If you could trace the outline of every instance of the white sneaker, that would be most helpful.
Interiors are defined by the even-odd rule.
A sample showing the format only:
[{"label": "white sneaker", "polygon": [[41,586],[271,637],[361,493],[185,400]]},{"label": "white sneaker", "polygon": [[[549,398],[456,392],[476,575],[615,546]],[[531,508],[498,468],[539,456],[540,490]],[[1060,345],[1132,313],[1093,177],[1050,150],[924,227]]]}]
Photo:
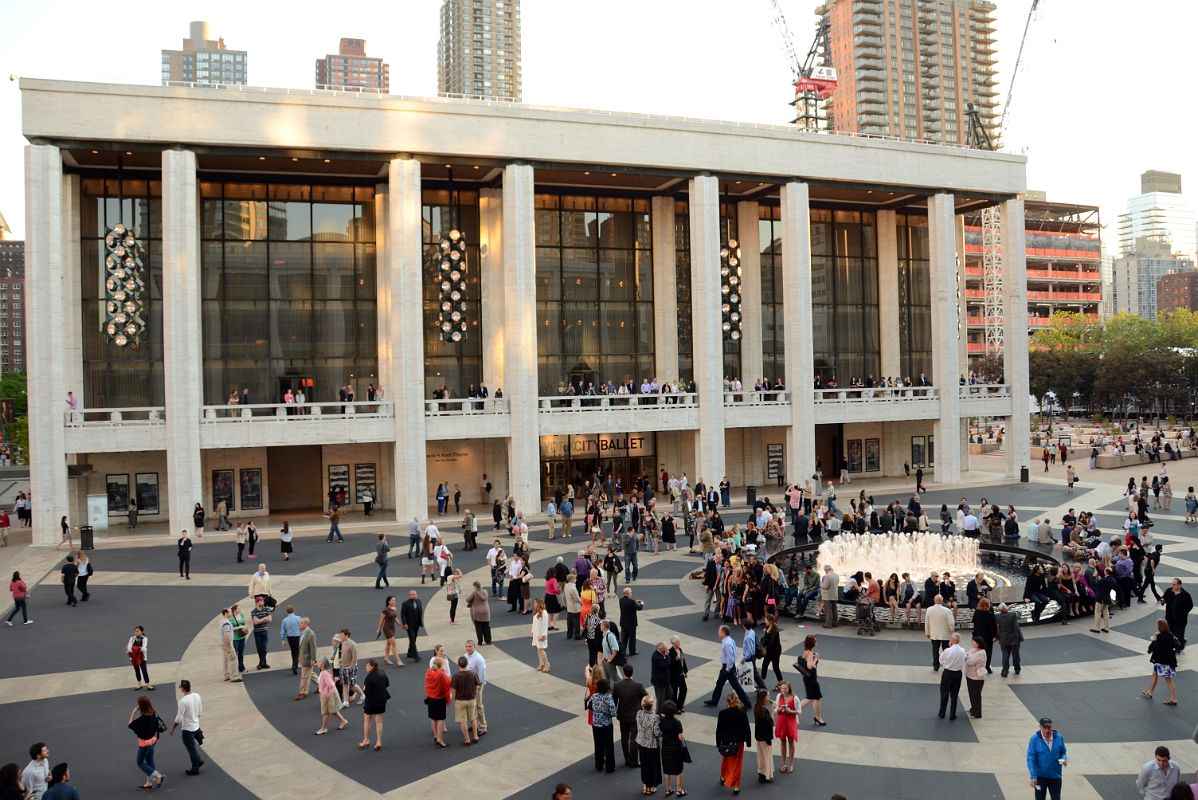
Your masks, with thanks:
[{"label": "white sneaker", "polygon": [[364,694],[361,694],[358,699],[356,703],[356,704],[360,706],[364,704],[364,700],[365,700]]},{"label": "white sneaker", "polygon": [[29,624],[33,624],[34,621],[32,620],[28,620],[23,623],[23,624],[27,625]]},{"label": "white sneaker", "polygon": [[5,620],[5,625],[9,627],[12,627],[12,622],[8,620]]},{"label": "white sneaker", "polygon": [[349,702],[344,700],[341,704],[340,708],[344,709],[349,707]]}]

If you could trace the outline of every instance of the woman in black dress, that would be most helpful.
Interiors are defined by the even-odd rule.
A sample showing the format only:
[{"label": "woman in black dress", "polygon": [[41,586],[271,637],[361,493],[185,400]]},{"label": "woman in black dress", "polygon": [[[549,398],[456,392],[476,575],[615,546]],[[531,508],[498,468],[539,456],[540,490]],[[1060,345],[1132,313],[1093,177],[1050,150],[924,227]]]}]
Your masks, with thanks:
[{"label": "woman in black dress", "polygon": [[683,713],[688,690],[687,681],[688,667],[679,637],[672,635],[669,653],[669,674],[672,699],[677,713]]},{"label": "woman in black dress", "polygon": [[659,715],[653,711],[654,699],[649,696],[641,698],[641,707],[636,716],[636,731],[635,740],[639,755],[642,784],[642,795],[647,796],[655,794],[662,781],[662,768],[660,754],[661,736]]},{"label": "woman in black dress", "polygon": [[388,691],[389,681],[376,659],[367,659],[366,664],[367,673],[363,682],[364,698],[363,712],[364,716],[364,737],[358,748],[365,749],[370,746],[370,727],[373,719],[375,730],[375,739],[374,750],[381,750],[381,740],[383,728],[383,715],[386,709],[386,704],[390,696]]},{"label": "woman in black dress", "polygon": [[783,676],[780,670],[780,660],[782,652],[782,647],[779,630],[776,621],[776,617],[768,614],[765,618],[765,627],[762,636],[762,646],[764,653],[764,659],[761,666],[761,676],[763,681],[771,663],[776,677],[779,682],[783,680]]},{"label": "woman in black dress", "polygon": [[994,642],[997,638],[997,627],[996,618],[991,606],[989,598],[983,597],[978,600],[978,605],[973,617],[973,638],[981,638],[986,655],[986,667],[988,673],[992,672],[990,664]]},{"label": "woman in black dress", "polygon": [[660,724],[661,742],[661,761],[667,797],[672,794],[682,797],[688,795],[683,786],[684,756],[685,741],[682,724],[677,719],[678,707],[671,699],[662,703]]},{"label": "woman in black dress", "polygon": [[756,698],[754,708],[754,738],[757,744],[757,764],[758,782],[763,783],[773,783],[773,752],[772,745],[774,734],[774,721],[771,712],[771,702],[769,698],[769,692],[763,688],[759,688],[756,693]]},{"label": "woman in black dress", "polygon": [[677,549],[675,523],[668,511],[664,513],[660,522],[661,540],[667,551]]},{"label": "woman in black dress", "polygon": [[808,704],[812,705],[814,714],[813,721],[817,726],[823,726],[827,724],[821,717],[821,711],[820,702],[822,698],[822,692],[819,685],[817,672],[820,655],[814,650],[817,640],[815,635],[808,635],[804,642],[804,650],[796,665],[802,676],[804,688],[804,698],[800,703],[800,710],[805,708]]}]

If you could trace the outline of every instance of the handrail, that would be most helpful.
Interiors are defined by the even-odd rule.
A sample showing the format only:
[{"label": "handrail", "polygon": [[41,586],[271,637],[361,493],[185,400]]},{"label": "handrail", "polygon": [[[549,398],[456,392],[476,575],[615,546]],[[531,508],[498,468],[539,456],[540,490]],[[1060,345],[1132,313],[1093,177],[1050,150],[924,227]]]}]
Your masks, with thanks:
[{"label": "handrail", "polygon": [[65,412],[64,419],[65,426],[70,428],[89,427],[103,427],[123,424],[138,425],[165,425],[165,407],[123,407],[121,408],[101,408],[81,409]]},{"label": "handrail", "polygon": [[777,390],[748,390],[737,392],[724,390],[724,406],[763,406],[786,405],[791,402],[790,393],[786,388]]},{"label": "handrail", "polygon": [[504,414],[509,413],[508,398],[489,398],[457,398],[424,400],[424,412],[426,416],[474,415],[479,414]]},{"label": "handrail", "polygon": [[994,397],[1009,397],[1011,394],[1011,388],[1009,384],[969,384],[967,385],[959,386],[959,395],[963,398]]},{"label": "handrail", "polygon": [[539,398],[539,407],[541,411],[561,412],[616,408],[670,408],[682,406],[692,407],[698,404],[698,393],[654,393],[650,394],[578,395],[565,395],[543,396]]},{"label": "handrail", "polygon": [[849,387],[830,389],[815,389],[815,402],[838,402],[842,401],[861,402],[880,400],[887,401],[905,401],[929,399],[934,399],[938,397],[938,390],[934,387]]},{"label": "handrail", "polygon": [[259,404],[208,405],[203,407],[202,422],[207,423],[242,422],[269,420],[311,420],[326,417],[338,418],[351,417],[390,417],[394,414],[392,401],[379,401],[331,402],[292,404],[275,403]]}]

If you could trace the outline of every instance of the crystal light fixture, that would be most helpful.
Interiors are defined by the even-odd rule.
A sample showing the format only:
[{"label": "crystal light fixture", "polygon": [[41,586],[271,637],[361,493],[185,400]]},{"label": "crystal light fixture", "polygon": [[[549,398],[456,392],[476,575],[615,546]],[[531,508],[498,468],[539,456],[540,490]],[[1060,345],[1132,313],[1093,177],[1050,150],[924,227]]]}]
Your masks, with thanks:
[{"label": "crystal light fixture", "polygon": [[143,296],[145,287],[143,279],[143,264],[140,257],[140,245],[132,231],[124,223],[115,223],[107,232],[104,239],[106,254],[104,263],[106,272],[105,289],[105,319],[102,329],[111,343],[119,347],[137,348],[145,328]]},{"label": "crystal light fixture", "polygon": [[720,251],[721,265],[720,271],[721,287],[721,328],[725,341],[739,341],[741,337],[742,317],[740,308],[741,300],[741,249],[736,238],[729,238],[726,245],[722,246]]},{"label": "crystal light fixture", "polygon": [[445,342],[456,343],[463,341],[468,329],[468,323],[465,317],[466,308],[465,295],[467,289],[466,272],[466,246],[462,232],[455,228],[440,240],[439,251],[439,269],[438,274],[440,294],[437,328]]}]

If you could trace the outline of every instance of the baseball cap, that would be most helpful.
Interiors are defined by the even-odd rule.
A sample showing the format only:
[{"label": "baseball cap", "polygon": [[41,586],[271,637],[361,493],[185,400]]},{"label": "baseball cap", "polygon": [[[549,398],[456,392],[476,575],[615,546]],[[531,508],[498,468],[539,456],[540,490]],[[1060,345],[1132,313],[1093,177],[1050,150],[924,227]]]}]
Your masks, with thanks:
[{"label": "baseball cap", "polygon": [[1047,727],[1051,728],[1053,724],[1052,719],[1047,717],[1043,717],[1039,719],[1039,724],[1044,727]]}]

